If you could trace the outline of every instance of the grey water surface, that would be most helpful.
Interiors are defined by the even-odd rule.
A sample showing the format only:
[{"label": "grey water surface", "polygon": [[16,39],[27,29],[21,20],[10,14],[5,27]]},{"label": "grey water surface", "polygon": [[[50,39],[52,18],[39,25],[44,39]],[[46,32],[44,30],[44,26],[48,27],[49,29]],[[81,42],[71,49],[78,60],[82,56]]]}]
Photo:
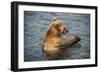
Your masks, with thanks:
[{"label": "grey water surface", "polygon": [[48,12],[32,11],[24,11],[24,60],[25,62],[38,61],[43,61],[48,60],[48,59],[44,53],[43,53],[42,49],[43,39],[44,35],[46,32],[51,22],[53,17],[55,17],[62,21],[66,27],[67,29],[68,27],[69,32],[76,35],[80,36],[81,40],[82,41],[79,41],[78,45],[68,48],[65,52],[64,59],[68,60],[71,59],[89,59],[90,57],[90,14],[74,13],[70,13],[54,12]]}]

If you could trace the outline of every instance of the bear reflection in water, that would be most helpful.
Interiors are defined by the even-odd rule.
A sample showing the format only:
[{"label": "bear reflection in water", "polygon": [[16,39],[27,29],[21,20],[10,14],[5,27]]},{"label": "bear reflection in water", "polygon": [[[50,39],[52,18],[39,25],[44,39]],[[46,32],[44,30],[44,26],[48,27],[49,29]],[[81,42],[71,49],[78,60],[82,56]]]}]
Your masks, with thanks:
[{"label": "bear reflection in water", "polygon": [[49,60],[54,60],[63,59],[64,57],[64,51],[68,48],[75,44],[79,41],[80,41],[80,38],[78,36],[72,35],[70,34],[68,30],[61,21],[60,21],[56,18],[54,17],[52,20],[52,21],[49,27],[47,32],[46,33],[44,37],[43,44],[43,48],[42,48],[44,53],[45,53]]}]

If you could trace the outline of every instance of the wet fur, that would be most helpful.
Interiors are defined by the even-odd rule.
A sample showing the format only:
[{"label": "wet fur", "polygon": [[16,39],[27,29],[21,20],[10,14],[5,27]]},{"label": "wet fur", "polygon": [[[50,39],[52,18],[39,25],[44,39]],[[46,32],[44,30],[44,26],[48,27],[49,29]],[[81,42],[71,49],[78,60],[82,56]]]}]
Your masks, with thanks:
[{"label": "wet fur", "polygon": [[[42,48],[43,50],[46,54],[54,59],[55,57],[55,59],[59,57],[62,57],[64,54],[64,49],[69,47],[74,44],[78,42],[75,36],[69,35],[68,32],[67,27],[66,29],[63,23],[62,23],[57,19],[53,19],[53,20],[48,29],[48,30],[45,35],[43,42],[43,47]],[[64,37],[65,35],[65,39]]]}]

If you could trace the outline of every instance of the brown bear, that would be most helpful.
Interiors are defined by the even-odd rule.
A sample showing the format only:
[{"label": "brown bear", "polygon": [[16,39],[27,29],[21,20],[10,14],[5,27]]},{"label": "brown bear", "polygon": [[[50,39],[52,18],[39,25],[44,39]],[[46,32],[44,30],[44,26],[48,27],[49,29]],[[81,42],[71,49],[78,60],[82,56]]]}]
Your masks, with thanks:
[{"label": "brown bear", "polygon": [[43,42],[43,51],[48,57],[48,59],[60,59],[64,57],[64,50],[71,46],[81,40],[80,39],[80,38],[76,36],[69,34],[69,32],[67,28],[65,27],[63,23],[56,18],[53,18],[51,23],[48,29],[48,30],[45,35]]}]

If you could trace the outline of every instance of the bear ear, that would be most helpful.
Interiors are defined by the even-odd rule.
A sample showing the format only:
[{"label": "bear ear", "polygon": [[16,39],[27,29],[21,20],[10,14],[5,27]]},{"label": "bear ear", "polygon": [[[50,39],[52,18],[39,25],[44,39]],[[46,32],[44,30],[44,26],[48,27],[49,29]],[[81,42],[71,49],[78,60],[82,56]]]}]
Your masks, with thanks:
[{"label": "bear ear", "polygon": [[52,20],[52,25],[60,25],[60,21],[55,17],[53,17]]},{"label": "bear ear", "polygon": [[52,21],[56,21],[57,19],[58,18],[54,17],[53,16]]}]

